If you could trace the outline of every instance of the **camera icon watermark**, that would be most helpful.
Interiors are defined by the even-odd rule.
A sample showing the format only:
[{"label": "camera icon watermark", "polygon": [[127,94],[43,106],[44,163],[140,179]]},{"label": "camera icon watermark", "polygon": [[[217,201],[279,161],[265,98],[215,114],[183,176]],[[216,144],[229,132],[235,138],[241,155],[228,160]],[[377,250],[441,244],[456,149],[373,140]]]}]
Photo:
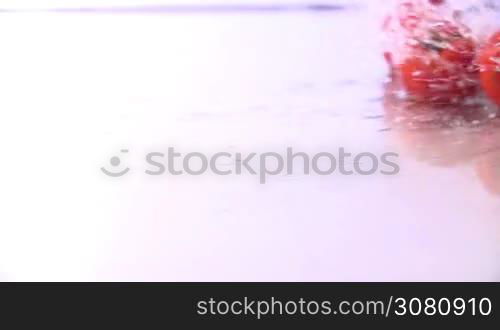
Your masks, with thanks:
[{"label": "camera icon watermark", "polygon": [[[130,170],[130,168],[126,167],[120,168],[122,164],[122,158],[119,156],[115,155],[109,159],[109,164],[111,167],[111,169],[107,169],[110,167],[101,167],[101,170],[105,175],[116,178],[121,177],[127,174]],[[121,151],[120,149],[120,154],[128,154],[130,150],[126,149],[122,149]]]}]

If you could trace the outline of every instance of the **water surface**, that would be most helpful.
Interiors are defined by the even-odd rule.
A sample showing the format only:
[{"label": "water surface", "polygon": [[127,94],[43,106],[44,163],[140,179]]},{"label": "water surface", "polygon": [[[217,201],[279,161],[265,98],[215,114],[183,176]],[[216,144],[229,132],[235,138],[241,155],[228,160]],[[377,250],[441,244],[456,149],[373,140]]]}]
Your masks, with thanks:
[{"label": "water surface", "polygon": [[[494,280],[498,279],[500,242],[497,135],[494,120],[456,128],[398,129],[387,115],[386,69],[380,55],[379,36],[372,14],[362,9],[351,8],[326,12],[244,13],[166,14],[148,15],[101,13],[4,13],[0,20],[1,149],[8,160],[3,162],[0,219],[0,270],[14,280],[152,280],[257,281]],[[143,152],[172,146],[184,151],[281,151],[289,146],[311,153],[345,148],[355,152],[399,152],[401,173],[395,176],[329,176],[281,175],[261,186],[255,177],[169,177],[149,179],[136,173],[114,182],[98,171],[113,154],[124,148],[130,149],[128,162],[134,167]]]}]

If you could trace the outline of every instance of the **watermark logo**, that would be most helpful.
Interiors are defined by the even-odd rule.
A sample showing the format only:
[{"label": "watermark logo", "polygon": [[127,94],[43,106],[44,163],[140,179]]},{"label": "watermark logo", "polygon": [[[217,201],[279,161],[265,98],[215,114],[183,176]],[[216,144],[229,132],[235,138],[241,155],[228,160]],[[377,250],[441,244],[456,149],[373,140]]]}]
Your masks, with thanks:
[{"label": "watermark logo", "polygon": [[[122,164],[122,158],[119,156],[114,156],[109,159],[109,164],[112,168],[113,169],[109,170],[105,167],[101,167],[101,170],[105,175],[116,178],[121,177],[128,173],[131,169],[127,167],[125,167],[121,169],[120,168]],[[129,150],[127,149],[123,149],[119,151],[122,154],[128,154]]]},{"label": "watermark logo", "polygon": [[[284,175],[294,175],[298,174],[307,175],[313,174],[323,176],[332,175],[336,173],[343,175],[361,175],[365,176],[377,174],[388,175],[396,175],[401,171],[397,162],[399,155],[392,152],[388,152],[378,155],[368,152],[356,154],[349,153],[343,148],[339,148],[338,153],[322,152],[312,154],[304,152],[296,152],[289,146],[284,153],[270,152],[259,153],[255,152],[245,153],[216,152],[210,155],[200,152],[191,152],[184,154],[171,147],[165,152],[149,152],[144,154],[142,173],[149,176],[160,176],[165,175],[178,176],[182,175],[197,176],[209,173],[220,176],[241,175],[247,174],[258,177],[260,183],[265,184],[271,176]],[[122,157],[114,156],[108,161],[112,168],[102,167],[101,170],[107,177],[120,178],[129,172],[131,168],[122,166]],[[130,151],[124,148],[120,154],[126,154]]]}]

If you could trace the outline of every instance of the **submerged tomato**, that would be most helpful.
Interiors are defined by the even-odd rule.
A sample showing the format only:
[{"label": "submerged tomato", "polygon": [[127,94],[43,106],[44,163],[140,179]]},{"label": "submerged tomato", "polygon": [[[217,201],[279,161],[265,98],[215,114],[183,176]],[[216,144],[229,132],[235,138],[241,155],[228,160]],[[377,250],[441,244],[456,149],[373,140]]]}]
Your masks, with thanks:
[{"label": "submerged tomato", "polygon": [[499,32],[490,39],[490,43],[486,45],[479,56],[480,76],[481,85],[487,96],[500,106],[500,32]]},{"label": "submerged tomato", "polygon": [[442,5],[446,2],[439,0],[413,1],[408,0],[400,3],[395,19],[386,19],[384,23],[384,30],[390,33],[394,33],[394,46],[384,54],[386,62],[390,65],[392,75],[401,80],[411,100],[443,104],[448,103],[452,104],[463,103],[466,97],[474,95],[477,91],[479,86],[479,68],[476,61],[478,47],[469,27],[465,26],[457,13],[453,13],[452,18],[448,18],[435,7]]},{"label": "submerged tomato", "polygon": [[476,84],[469,80],[466,73],[464,73],[463,68],[450,65],[441,59],[432,59],[415,56],[408,59],[400,66],[401,77],[404,85],[411,98],[421,101],[426,101],[432,103],[455,103],[461,101],[466,97],[472,95],[476,89]]},{"label": "submerged tomato", "polygon": [[408,93],[413,99],[423,101],[445,103],[456,103],[462,101],[465,97],[473,95],[477,89],[478,84],[477,67],[474,62],[476,51],[476,45],[474,41],[463,33],[463,29],[449,21],[441,20],[432,22],[414,38],[415,42],[407,48],[407,57],[400,66],[401,77]]},{"label": "submerged tomato", "polygon": [[470,66],[474,60],[475,54],[475,46],[474,42],[470,39],[464,38],[460,38],[451,41],[441,52],[440,56],[446,60],[456,64],[461,64],[465,66]]},{"label": "submerged tomato", "polygon": [[492,45],[499,44],[500,42],[500,31],[499,31],[495,33],[494,33],[492,37],[490,37],[489,42]]}]

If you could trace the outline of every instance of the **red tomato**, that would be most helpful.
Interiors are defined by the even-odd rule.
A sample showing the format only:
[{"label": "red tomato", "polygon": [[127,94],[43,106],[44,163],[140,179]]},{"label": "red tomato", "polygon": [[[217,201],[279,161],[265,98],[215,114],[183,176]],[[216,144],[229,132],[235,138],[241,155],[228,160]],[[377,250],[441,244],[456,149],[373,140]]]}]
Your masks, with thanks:
[{"label": "red tomato", "polygon": [[491,38],[490,36],[489,43],[494,45],[500,43],[500,31],[496,32]]},{"label": "red tomato", "polygon": [[478,85],[477,67],[474,62],[476,51],[476,46],[473,40],[465,35],[458,26],[449,21],[441,20],[425,28],[418,36],[416,46],[409,46],[407,59],[399,67],[403,83],[412,99],[434,103],[458,103],[466,97],[474,94]]},{"label": "red tomato", "polygon": [[450,62],[467,66],[471,65],[474,59],[475,55],[475,46],[474,42],[470,39],[464,38],[460,38],[449,42],[448,46],[441,51],[440,56]]},{"label": "red tomato", "polygon": [[491,38],[489,43],[485,46],[480,55],[478,61],[481,69],[480,76],[481,85],[487,96],[491,98],[496,103],[500,106],[500,43],[499,45],[500,37],[500,32],[497,33]]},{"label": "red tomato", "polygon": [[477,87],[467,79],[467,75],[462,72],[463,69],[447,65],[447,63],[441,59],[433,59],[416,56],[408,59],[400,66],[401,77],[404,85],[411,98],[419,101],[423,101],[431,103],[456,103],[462,101],[465,97],[473,95]]}]

